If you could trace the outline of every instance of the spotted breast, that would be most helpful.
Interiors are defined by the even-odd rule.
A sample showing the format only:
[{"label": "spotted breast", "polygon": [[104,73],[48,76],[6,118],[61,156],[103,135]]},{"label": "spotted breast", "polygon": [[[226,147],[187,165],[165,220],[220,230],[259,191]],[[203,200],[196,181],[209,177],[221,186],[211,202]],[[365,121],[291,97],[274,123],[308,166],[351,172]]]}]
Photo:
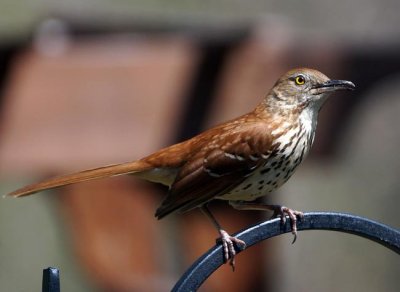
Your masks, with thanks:
[{"label": "spotted breast", "polygon": [[298,116],[298,122],[294,124],[288,123],[283,123],[282,127],[271,134],[275,136],[274,143],[270,149],[275,149],[264,157],[265,163],[256,170],[239,185],[229,192],[219,197],[219,199],[237,201],[251,201],[259,197],[263,196],[284,184],[291,176],[299,165],[307,155],[312,145],[314,138],[317,119],[312,111],[305,110]]}]

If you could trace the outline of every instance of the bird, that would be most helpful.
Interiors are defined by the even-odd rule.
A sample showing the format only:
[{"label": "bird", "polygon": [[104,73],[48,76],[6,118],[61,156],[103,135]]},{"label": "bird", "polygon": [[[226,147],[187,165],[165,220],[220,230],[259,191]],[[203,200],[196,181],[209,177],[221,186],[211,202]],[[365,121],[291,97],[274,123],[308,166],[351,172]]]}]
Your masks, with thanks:
[{"label": "bird", "polygon": [[208,208],[208,203],[214,200],[225,200],[234,208],[241,210],[272,210],[274,217],[279,217],[284,224],[288,215],[295,242],[297,234],[297,220],[302,218],[303,213],[280,205],[271,205],[255,201],[283,185],[291,176],[310,151],[315,136],[319,111],[329,95],[333,92],[341,90],[354,90],[355,86],[352,82],[344,80],[333,80],[317,70],[305,68],[297,68],[289,71],[280,77],[272,88],[252,111],[209,129],[187,140],[162,149],[139,160],[96,168],[56,177],[26,186],[10,193],[5,196],[21,197],[49,189],[85,181],[126,174],[132,175],[139,178],[168,186],[168,192],[155,213],[155,217],[160,219],[174,212],[182,213],[198,208],[209,218],[219,234],[222,246],[224,262],[229,262],[234,271],[236,253],[235,246],[242,249],[246,248],[246,243],[225,231]]}]

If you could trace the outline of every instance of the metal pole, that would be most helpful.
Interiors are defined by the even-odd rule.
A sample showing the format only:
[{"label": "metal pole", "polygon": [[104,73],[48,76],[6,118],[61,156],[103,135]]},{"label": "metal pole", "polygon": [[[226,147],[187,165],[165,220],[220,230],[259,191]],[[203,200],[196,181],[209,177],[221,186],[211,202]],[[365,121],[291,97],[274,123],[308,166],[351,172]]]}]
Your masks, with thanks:
[{"label": "metal pole", "polygon": [[42,287],[42,292],[60,292],[60,286],[59,269],[50,267],[43,270]]}]

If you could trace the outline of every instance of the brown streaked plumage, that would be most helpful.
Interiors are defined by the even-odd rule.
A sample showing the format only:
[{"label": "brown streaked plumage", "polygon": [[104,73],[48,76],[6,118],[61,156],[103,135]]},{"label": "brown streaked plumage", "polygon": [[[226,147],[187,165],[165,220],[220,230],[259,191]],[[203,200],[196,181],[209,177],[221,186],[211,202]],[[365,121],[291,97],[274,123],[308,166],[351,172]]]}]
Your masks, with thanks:
[{"label": "brown streaked plumage", "polygon": [[223,230],[207,208],[207,203],[215,199],[229,200],[231,205],[238,209],[264,209],[273,210],[284,222],[286,214],[290,217],[293,235],[296,235],[296,217],[303,214],[282,206],[257,204],[251,201],[272,191],[288,180],[296,168],[308,153],[313,142],[319,110],[329,94],[337,90],[352,90],[355,86],[350,81],[332,80],[316,70],[300,68],[288,72],[279,79],[271,90],[256,108],[251,112],[208,130],[188,140],[160,150],[144,158],[137,161],[97,168],[54,178],[24,187],[9,194],[15,197],[26,196],[40,191],[83,181],[125,174],[131,174],[147,180],[164,184],[170,187],[168,194],[156,212],[156,217],[160,219],[175,211],[184,212],[200,207],[211,220],[220,233],[225,253],[225,260],[231,259],[230,264],[234,267],[235,250],[232,243],[245,246],[244,242],[231,236]]}]

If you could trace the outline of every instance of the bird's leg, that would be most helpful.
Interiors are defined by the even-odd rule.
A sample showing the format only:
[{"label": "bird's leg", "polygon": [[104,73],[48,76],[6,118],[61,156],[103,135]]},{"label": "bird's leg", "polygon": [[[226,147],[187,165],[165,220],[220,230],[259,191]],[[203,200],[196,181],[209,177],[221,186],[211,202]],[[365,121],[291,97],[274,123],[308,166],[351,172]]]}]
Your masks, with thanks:
[{"label": "bird's leg", "polygon": [[221,237],[220,240],[222,242],[224,254],[224,260],[225,264],[229,259],[229,264],[231,265],[233,272],[235,269],[235,258],[236,252],[233,243],[235,243],[241,246],[243,250],[246,246],[246,243],[243,241],[235,237],[231,236],[224,230],[223,230],[221,226],[212,214],[211,212],[206,205],[205,205],[201,207],[202,212],[210,219],[213,224],[217,229]]},{"label": "bird's leg", "polygon": [[238,210],[271,210],[274,212],[272,218],[280,217],[282,225],[286,223],[286,215],[288,215],[290,220],[292,235],[293,233],[294,237],[292,244],[296,241],[297,237],[297,216],[300,219],[304,217],[303,213],[299,211],[293,210],[287,207],[280,205],[272,205],[252,202],[238,201],[230,201],[231,206]]}]

